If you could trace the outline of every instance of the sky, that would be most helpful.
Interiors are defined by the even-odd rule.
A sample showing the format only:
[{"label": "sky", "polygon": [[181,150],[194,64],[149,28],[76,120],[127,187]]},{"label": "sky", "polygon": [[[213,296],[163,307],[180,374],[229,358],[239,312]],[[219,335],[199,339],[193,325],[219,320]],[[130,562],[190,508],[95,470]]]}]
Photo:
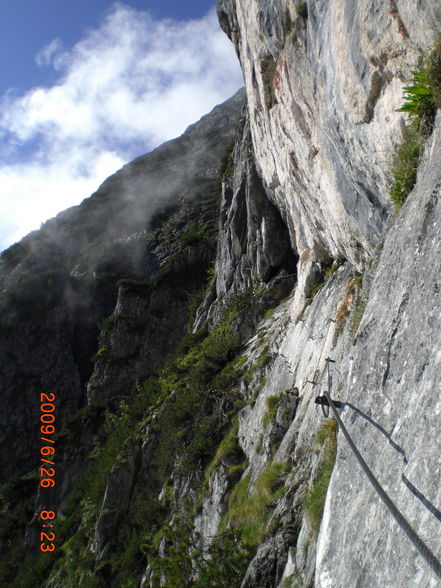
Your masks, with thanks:
[{"label": "sky", "polygon": [[74,3],[63,0],[0,0],[0,251],[40,226],[42,222],[91,195],[107,177],[135,157],[149,151],[166,140],[179,136],[185,128],[232,95],[243,83],[237,59],[231,44],[218,25],[213,2],[205,0],[128,0],[117,2],[106,0],[78,0]]}]

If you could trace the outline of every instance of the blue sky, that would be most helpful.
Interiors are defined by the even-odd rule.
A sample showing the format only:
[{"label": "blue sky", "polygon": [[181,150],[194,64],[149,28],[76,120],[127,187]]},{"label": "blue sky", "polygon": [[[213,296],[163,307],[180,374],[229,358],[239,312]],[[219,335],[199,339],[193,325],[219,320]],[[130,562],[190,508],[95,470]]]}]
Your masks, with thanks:
[{"label": "blue sky", "polygon": [[163,0],[128,0],[116,3],[105,0],[80,0],[74,3],[63,0],[0,0],[0,250],[39,226],[46,219],[89,196],[103,180],[129,160],[182,133],[186,127],[231,95],[242,83],[242,76],[232,46],[219,27],[212,2],[205,0],[183,1]]}]

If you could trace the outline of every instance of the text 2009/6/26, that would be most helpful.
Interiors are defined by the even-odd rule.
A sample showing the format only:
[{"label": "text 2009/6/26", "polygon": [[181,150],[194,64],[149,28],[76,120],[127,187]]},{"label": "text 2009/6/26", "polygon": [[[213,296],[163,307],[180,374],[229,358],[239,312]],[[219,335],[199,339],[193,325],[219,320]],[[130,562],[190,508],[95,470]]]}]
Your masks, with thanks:
[{"label": "text 2009/6/26", "polygon": [[[55,456],[56,453],[54,436],[56,431],[55,406],[56,395],[52,393],[40,393],[40,438],[41,442],[40,453],[40,465],[39,472],[40,480],[39,484],[42,489],[52,488],[56,485],[55,478],[56,473]],[[40,550],[43,552],[53,552],[55,549],[55,533],[53,529],[55,523],[56,515],[53,510],[43,509],[38,516],[41,523],[40,542]],[[41,496],[43,499],[43,491],[41,491]]]}]

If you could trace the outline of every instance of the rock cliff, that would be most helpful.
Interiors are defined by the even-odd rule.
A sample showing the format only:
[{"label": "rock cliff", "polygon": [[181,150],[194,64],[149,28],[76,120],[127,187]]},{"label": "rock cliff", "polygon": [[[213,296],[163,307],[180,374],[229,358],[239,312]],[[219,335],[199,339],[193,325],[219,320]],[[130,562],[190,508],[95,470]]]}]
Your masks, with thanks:
[{"label": "rock cliff", "polygon": [[[438,587],[440,580],[441,467],[437,437],[440,411],[441,138],[438,98],[411,125],[397,109],[403,102],[403,85],[414,83],[412,71],[423,67],[437,39],[437,2],[218,0],[220,25],[234,44],[245,76],[246,103],[242,92],[192,127],[180,138],[129,164],[81,205],[62,214],[2,254],[1,290],[2,441],[9,455],[2,454],[2,582],[20,586],[71,587],[82,586],[320,588]],[[37,488],[35,423],[38,409],[32,398],[43,388],[58,394],[58,485],[50,492]],[[408,129],[418,134],[419,149],[408,197],[399,210],[391,203],[392,162]],[[338,414],[378,482],[416,533],[409,538],[376,492],[334,419],[324,400],[326,392],[339,402]],[[40,510],[49,505],[57,512],[57,550],[38,556]]]}]

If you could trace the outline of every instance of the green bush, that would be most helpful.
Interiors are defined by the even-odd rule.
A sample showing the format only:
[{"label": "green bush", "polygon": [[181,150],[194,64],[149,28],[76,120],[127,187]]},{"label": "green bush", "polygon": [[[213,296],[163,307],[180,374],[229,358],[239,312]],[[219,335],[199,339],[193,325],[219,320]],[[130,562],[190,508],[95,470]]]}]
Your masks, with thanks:
[{"label": "green bush", "polygon": [[404,87],[404,104],[397,110],[401,112],[407,112],[422,134],[427,136],[431,131],[435,114],[437,108],[441,108],[441,36],[440,36],[425,61],[425,67],[413,72],[413,79],[411,84]]},{"label": "green bush", "polygon": [[218,588],[222,587],[237,588],[241,586],[244,574],[252,555],[252,549],[242,543],[239,535],[231,530],[227,530],[216,537],[214,541],[210,546],[209,551],[205,559],[200,558],[196,560],[196,564],[198,571],[198,576],[192,585],[195,588]]},{"label": "green bush", "polygon": [[434,98],[432,90],[428,84],[426,70],[421,68],[420,70],[412,72],[413,76],[413,80],[412,84],[404,87],[404,104],[396,111],[408,113],[410,117],[416,120],[419,126],[424,122],[426,124],[433,119],[435,111]]},{"label": "green bush", "polygon": [[[172,523],[164,525],[153,541],[146,543],[143,547],[147,554],[155,586],[165,581],[167,588],[180,588],[184,586],[196,588],[218,588],[222,587],[239,588],[245,571],[253,554],[253,550],[242,542],[240,536],[233,530],[226,530],[216,536],[206,551],[202,553],[199,549],[191,552],[189,539],[193,531],[192,518],[186,512],[181,516],[175,517]],[[160,542],[165,543],[160,557],[158,553]],[[191,574],[198,576],[190,580]]]}]

